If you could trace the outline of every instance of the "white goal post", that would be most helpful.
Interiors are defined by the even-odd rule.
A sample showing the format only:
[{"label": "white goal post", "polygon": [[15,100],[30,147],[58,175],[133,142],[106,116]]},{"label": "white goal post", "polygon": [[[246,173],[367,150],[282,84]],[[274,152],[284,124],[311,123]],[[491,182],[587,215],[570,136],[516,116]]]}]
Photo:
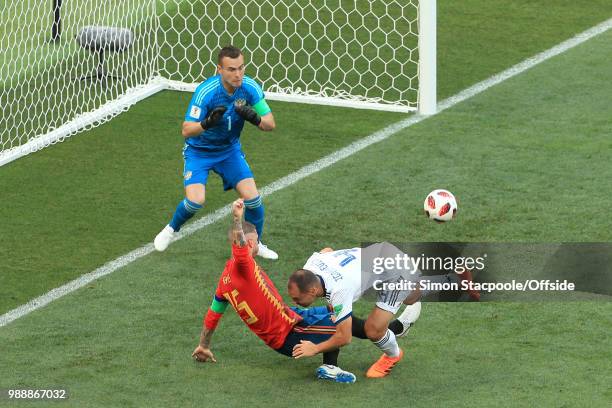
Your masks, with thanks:
[{"label": "white goal post", "polygon": [[399,112],[417,112],[428,115],[436,112],[436,0],[105,0],[52,0],[46,8],[34,0],[1,2],[0,17],[3,21],[0,31],[0,166],[80,132],[102,124],[144,98],[166,89],[190,91],[215,72],[217,51],[224,45],[231,44],[242,48],[247,60],[247,74],[262,84],[267,99]]}]

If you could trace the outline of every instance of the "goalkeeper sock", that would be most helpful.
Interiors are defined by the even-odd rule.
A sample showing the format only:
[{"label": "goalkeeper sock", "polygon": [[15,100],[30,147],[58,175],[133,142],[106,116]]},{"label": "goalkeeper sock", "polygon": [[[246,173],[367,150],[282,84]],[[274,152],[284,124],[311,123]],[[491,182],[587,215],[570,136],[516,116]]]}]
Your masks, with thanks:
[{"label": "goalkeeper sock", "polygon": [[179,203],[176,209],[172,219],[169,225],[172,227],[175,232],[178,232],[184,223],[188,221],[199,210],[204,206],[196,203],[189,200],[186,198]]},{"label": "goalkeeper sock", "polygon": [[262,201],[261,196],[258,196],[249,200],[244,200],[245,212],[245,221],[252,223],[256,228],[258,236],[260,241],[263,233],[264,217],[264,207]]}]

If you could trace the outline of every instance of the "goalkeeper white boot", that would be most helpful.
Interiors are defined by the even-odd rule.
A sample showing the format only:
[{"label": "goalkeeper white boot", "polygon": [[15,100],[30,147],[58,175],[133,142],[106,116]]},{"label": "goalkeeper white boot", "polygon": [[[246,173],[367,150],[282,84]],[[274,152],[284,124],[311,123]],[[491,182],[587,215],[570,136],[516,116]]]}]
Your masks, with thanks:
[{"label": "goalkeeper white boot", "polygon": [[260,241],[258,244],[258,250],[257,255],[262,257],[263,258],[273,260],[277,260],[278,258],[278,254],[274,251],[270,249],[264,244]]},{"label": "goalkeeper white boot", "polygon": [[340,383],[354,383],[356,380],[356,376],[348,371],[345,371],[338,367],[332,365],[328,365],[324,364],[317,368],[316,372],[317,378],[322,379],[334,381]]},{"label": "goalkeeper white boot", "polygon": [[419,317],[421,310],[421,303],[420,301],[411,305],[407,305],[404,310],[398,318],[398,320],[403,324],[403,329],[401,333],[396,336],[398,337],[402,337],[408,334],[409,330]]},{"label": "goalkeeper white boot", "polygon": [[171,226],[167,225],[157,235],[154,240],[154,246],[157,251],[161,252],[165,250],[169,245],[173,237],[175,232]]}]

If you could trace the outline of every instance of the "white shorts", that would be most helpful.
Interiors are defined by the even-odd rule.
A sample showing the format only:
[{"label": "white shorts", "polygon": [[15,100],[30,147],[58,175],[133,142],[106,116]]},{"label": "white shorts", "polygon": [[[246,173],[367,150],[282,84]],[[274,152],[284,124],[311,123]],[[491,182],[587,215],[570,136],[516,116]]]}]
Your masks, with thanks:
[{"label": "white shorts", "polygon": [[410,294],[413,290],[405,289],[399,289],[395,290],[382,290],[377,292],[377,297],[376,306],[381,309],[395,314],[397,313],[404,301]]}]

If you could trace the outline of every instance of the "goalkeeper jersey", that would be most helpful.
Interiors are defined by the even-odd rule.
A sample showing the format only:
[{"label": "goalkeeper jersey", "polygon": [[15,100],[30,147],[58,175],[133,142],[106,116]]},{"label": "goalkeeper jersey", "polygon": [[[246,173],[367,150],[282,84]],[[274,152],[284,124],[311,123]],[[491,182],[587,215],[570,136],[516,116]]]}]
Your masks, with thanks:
[{"label": "goalkeeper jersey", "polygon": [[232,258],[227,262],[215,292],[215,299],[219,302],[229,302],[246,325],[271,348],[277,349],[281,347],[290,331],[302,318],[286,305],[273,283],[267,275],[256,263],[252,257],[248,246],[240,247],[232,245]]},{"label": "goalkeeper jersey", "polygon": [[[251,78],[245,75],[241,86],[230,96],[223,86],[220,74],[208,79],[197,87],[193,95],[184,118],[185,121],[200,122],[205,119],[209,112],[216,107],[225,106],[227,109],[218,125],[204,131],[200,135],[187,138],[185,144],[206,151],[223,153],[234,148],[240,149],[239,137],[244,125],[244,120],[235,112],[234,103],[254,106],[264,100],[264,94],[260,86]],[[269,108],[264,102],[265,110],[257,111],[262,116],[270,112]]]}]

